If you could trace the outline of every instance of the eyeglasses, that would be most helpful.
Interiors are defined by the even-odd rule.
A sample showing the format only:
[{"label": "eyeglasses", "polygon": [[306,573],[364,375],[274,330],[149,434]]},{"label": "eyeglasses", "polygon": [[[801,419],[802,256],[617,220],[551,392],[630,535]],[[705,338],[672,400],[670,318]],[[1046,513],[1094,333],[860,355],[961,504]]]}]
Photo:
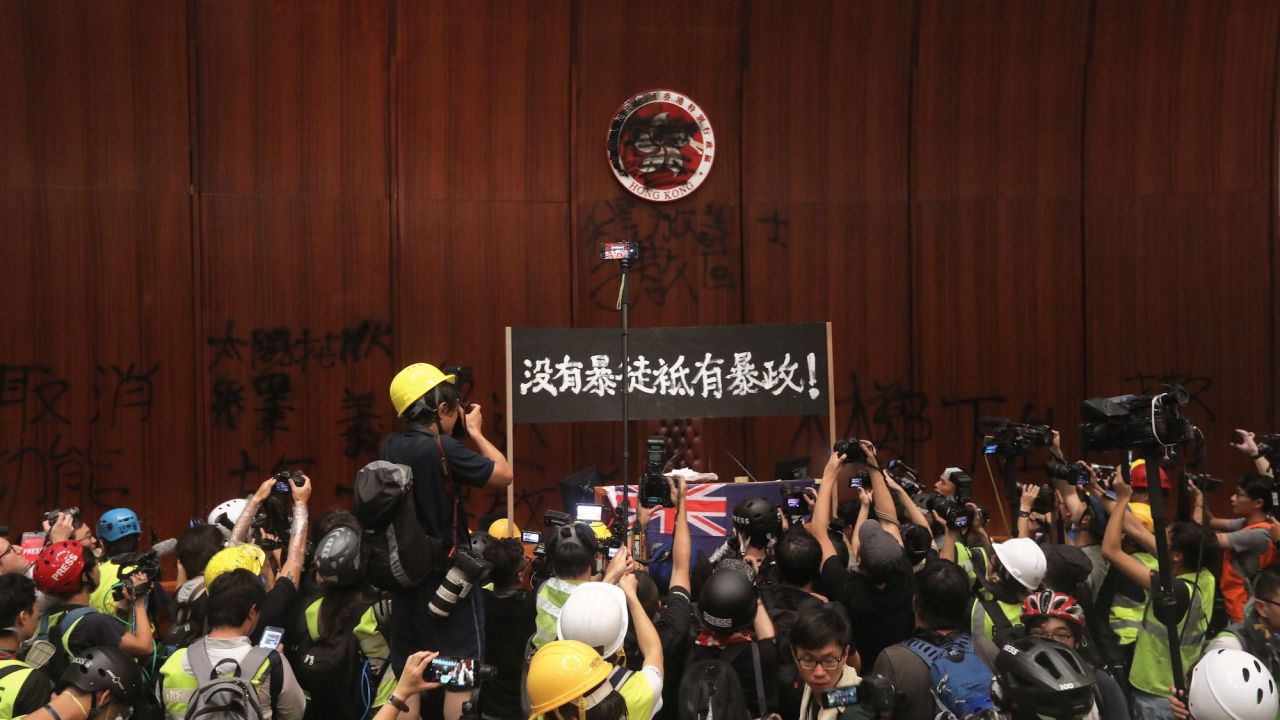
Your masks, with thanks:
[{"label": "eyeglasses", "polygon": [[[1255,596],[1255,600],[1260,601],[1276,606],[1280,606],[1280,602],[1275,601],[1260,597],[1261,596]],[[3,554],[0,554],[0,557],[3,557]]]},{"label": "eyeglasses", "polygon": [[0,552],[0,561],[6,556],[11,553],[16,553],[15,546],[11,543],[9,543],[6,549],[2,552]]},{"label": "eyeglasses", "polygon": [[817,660],[811,658],[796,656],[796,663],[801,669],[808,670],[813,670],[819,663],[826,671],[831,672],[837,670],[843,662],[843,656],[839,657],[827,657]]},{"label": "eyeglasses", "polygon": [[1074,640],[1074,635],[1070,630],[1062,629],[1052,633],[1048,633],[1043,631],[1032,631],[1030,634],[1035,637],[1054,640],[1060,643],[1066,644]]}]

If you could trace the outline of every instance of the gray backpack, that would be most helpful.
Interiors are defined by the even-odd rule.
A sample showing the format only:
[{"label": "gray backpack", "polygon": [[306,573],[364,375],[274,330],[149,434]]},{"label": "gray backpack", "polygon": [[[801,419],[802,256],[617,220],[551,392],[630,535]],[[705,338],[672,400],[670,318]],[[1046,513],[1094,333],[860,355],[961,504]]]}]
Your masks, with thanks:
[{"label": "gray backpack", "polygon": [[[265,663],[271,662],[274,651],[266,648],[254,647],[240,663],[227,658],[214,667],[205,646],[205,638],[200,638],[187,648],[187,657],[198,686],[189,699],[185,720],[262,720],[263,714],[257,691],[252,682],[254,676]],[[273,705],[277,694],[274,667],[269,670]],[[226,673],[229,666],[233,672]]]}]

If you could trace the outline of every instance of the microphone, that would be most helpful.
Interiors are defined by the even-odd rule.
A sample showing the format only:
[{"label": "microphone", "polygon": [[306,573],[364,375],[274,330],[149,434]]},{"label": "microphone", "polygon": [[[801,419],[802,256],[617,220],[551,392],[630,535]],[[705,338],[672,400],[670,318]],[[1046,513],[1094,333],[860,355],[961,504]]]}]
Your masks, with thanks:
[{"label": "microphone", "polygon": [[178,543],[177,538],[169,538],[160,542],[153,544],[151,550],[155,552],[158,557],[163,557],[175,551]]}]

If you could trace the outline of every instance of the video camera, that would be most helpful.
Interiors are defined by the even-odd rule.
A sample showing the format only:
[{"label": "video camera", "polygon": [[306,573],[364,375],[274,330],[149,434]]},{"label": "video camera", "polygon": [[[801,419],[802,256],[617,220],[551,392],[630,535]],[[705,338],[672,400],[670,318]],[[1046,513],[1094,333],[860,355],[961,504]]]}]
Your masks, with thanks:
[{"label": "video camera", "polygon": [[1090,398],[1083,403],[1082,414],[1085,421],[1080,427],[1082,447],[1085,452],[1102,452],[1114,450],[1150,450],[1179,443],[1192,438],[1193,425],[1180,415],[1179,408],[1187,404],[1191,398],[1183,386],[1173,386],[1163,393],[1150,395],[1124,395],[1107,398]]},{"label": "video camera", "polygon": [[1186,479],[1192,483],[1198,489],[1204,493],[1211,493],[1219,489],[1223,484],[1223,480],[1207,474],[1191,473],[1186,473]]},{"label": "video camera", "polygon": [[921,492],[922,487],[916,479],[918,476],[918,472],[899,459],[895,458],[889,461],[885,468],[885,472],[893,478],[909,497],[913,497]]},{"label": "video camera", "polygon": [[1017,422],[1004,418],[980,418],[980,424],[993,429],[984,438],[984,454],[989,455],[1019,455],[1034,447],[1050,447],[1053,443],[1053,429],[1047,425],[1036,425]]},{"label": "video camera", "polygon": [[548,528],[554,528],[570,524],[574,519],[572,515],[568,513],[551,509],[544,511],[544,525]]},{"label": "video camera", "polygon": [[649,508],[660,506],[667,507],[675,507],[668,482],[663,472],[668,461],[665,438],[656,434],[647,438],[646,445],[646,460],[644,473],[640,483],[639,502],[642,507]]},{"label": "video camera", "polygon": [[1115,471],[1115,465],[1108,465],[1088,464],[1081,462],[1067,463],[1055,457],[1050,457],[1045,467],[1046,473],[1051,479],[1062,480],[1078,486],[1086,486],[1090,479],[1090,469],[1103,482]]},{"label": "video camera", "polygon": [[1280,434],[1255,435],[1255,442],[1257,446],[1259,455],[1267,459],[1272,466],[1280,465]]},{"label": "video camera", "polygon": [[[145,553],[136,554],[130,559],[126,558],[120,562],[118,575],[119,579],[119,586],[114,588],[112,594],[113,599],[119,601],[127,598],[133,600],[147,595],[150,591],[161,570],[158,550],[152,549]],[[130,583],[130,578],[137,573],[145,574],[146,578],[143,582],[136,584]]]}]

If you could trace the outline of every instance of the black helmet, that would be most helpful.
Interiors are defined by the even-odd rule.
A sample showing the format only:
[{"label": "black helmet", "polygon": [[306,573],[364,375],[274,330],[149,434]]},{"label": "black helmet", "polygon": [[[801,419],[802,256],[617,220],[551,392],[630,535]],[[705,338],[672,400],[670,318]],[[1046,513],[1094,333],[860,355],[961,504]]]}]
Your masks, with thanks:
[{"label": "black helmet", "polygon": [[360,537],[355,530],[346,526],[340,526],[333,529],[322,537],[315,550],[314,557],[317,571],[322,582],[327,585],[349,585],[357,581],[361,576]]},{"label": "black helmet", "polygon": [[1074,650],[1056,641],[1035,637],[1024,637],[1004,647],[995,660],[991,696],[1001,710],[1016,717],[1037,717],[1058,720],[1075,720],[1088,716],[1096,705],[1096,676],[1094,671]]},{"label": "black helmet", "polygon": [[748,628],[756,616],[757,593],[752,572],[749,565],[738,560],[727,559],[720,562],[701,590],[697,606],[699,620],[706,629],[719,634],[734,633]]},{"label": "black helmet", "polygon": [[485,549],[493,543],[494,539],[486,532],[477,532],[470,534],[470,547],[472,554],[479,558],[484,558]]},{"label": "black helmet", "polygon": [[733,508],[733,523],[736,530],[745,534],[754,546],[762,546],[766,543],[769,537],[778,533],[781,526],[776,505],[765,498],[757,497],[751,497],[741,501]]},{"label": "black helmet", "polygon": [[138,663],[117,647],[107,645],[90,648],[71,660],[61,679],[59,687],[71,686],[92,695],[107,689],[120,702],[132,705],[141,701],[143,692],[143,678]]},{"label": "black helmet", "polygon": [[570,545],[575,544],[581,546],[588,555],[593,555],[600,551],[593,532],[589,526],[579,522],[576,522],[554,528],[546,546],[548,556],[553,555],[557,548],[563,545]]}]

